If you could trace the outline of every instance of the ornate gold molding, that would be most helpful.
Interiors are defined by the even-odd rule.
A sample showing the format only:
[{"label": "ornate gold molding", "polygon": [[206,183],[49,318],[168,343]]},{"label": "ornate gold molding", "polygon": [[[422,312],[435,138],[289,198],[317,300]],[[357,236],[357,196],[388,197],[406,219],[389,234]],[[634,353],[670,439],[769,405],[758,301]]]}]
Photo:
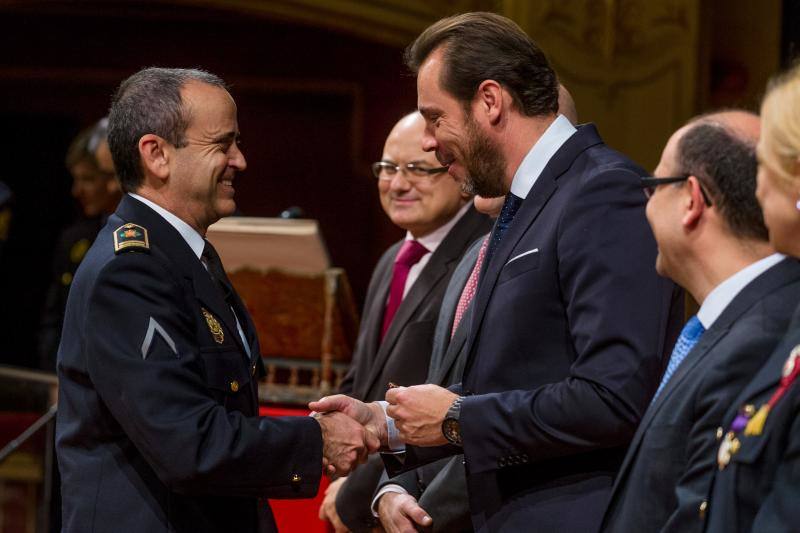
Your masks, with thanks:
[{"label": "ornate gold molding", "polygon": [[200,0],[173,0],[173,3],[205,6],[228,10],[242,11],[266,16],[274,19],[285,20],[350,33],[369,40],[395,46],[403,47],[410,43],[427,26],[445,16],[461,12],[492,9],[496,3],[490,0],[451,0],[434,2],[421,0]]}]

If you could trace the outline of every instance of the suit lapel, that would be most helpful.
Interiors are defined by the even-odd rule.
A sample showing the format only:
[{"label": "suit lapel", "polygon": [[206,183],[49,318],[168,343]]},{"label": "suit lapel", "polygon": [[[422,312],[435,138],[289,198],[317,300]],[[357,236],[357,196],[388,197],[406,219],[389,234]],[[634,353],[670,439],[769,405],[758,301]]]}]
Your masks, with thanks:
[{"label": "suit lapel", "polygon": [[[713,349],[716,345],[731,329],[737,320],[765,296],[781,287],[795,278],[792,272],[796,267],[792,266],[791,260],[784,260],[767,270],[746,286],[727,306],[708,331],[704,333],[699,341],[682,362],[655,401],[646,410],[628,449],[612,492],[612,500],[635,458],[645,434],[654,419],[670,397],[679,388],[681,384]],[[779,367],[773,374],[761,372],[757,376],[764,374],[760,383],[756,383],[758,378],[747,388],[767,387],[777,382],[780,371]],[[739,407],[737,402],[735,409],[737,412]],[[751,397],[752,394],[743,397]]]},{"label": "suit lapel", "polygon": [[[385,336],[377,348],[377,353],[364,387],[362,398],[370,391],[392,353],[399,337],[421,304],[426,301],[433,289],[451,270],[469,244],[487,223],[487,217],[475,211],[474,207],[470,207],[462,217],[450,230],[418,277],[399,307]],[[391,272],[388,273],[386,295],[391,281]],[[383,311],[378,322],[378,329],[382,323]],[[385,305],[385,296],[381,302]],[[380,338],[379,330],[376,338]]]},{"label": "suit lapel", "polygon": [[419,306],[428,296],[432,288],[447,272],[448,265],[452,260],[444,262],[442,256],[436,257],[436,252],[421,273],[401,303],[384,338],[380,342],[375,359],[371,365],[369,377],[366,381],[363,398],[368,393],[381,373],[401,333]]},{"label": "suit lapel", "polygon": [[735,417],[742,406],[754,398],[764,395],[765,393],[778,387],[781,378],[784,365],[793,348],[800,343],[800,324],[794,323],[789,329],[784,339],[774,351],[767,362],[762,367],[751,382],[741,392],[726,414],[724,420],[726,428]]},{"label": "suit lapel", "polygon": [[579,154],[589,148],[602,142],[594,126],[589,124],[579,127],[577,132],[565,142],[553,156],[536,181],[523,202],[489,263],[484,266],[479,283],[468,340],[469,352],[465,375],[469,373],[477,339],[484,316],[499,275],[517,244],[540,214],[550,198],[558,188],[557,181],[567,171]]},{"label": "suit lapel", "polygon": [[429,383],[444,385],[444,381],[463,348],[466,342],[469,330],[469,317],[467,316],[457,328],[447,347],[441,363],[437,369],[435,374],[429,377]]}]

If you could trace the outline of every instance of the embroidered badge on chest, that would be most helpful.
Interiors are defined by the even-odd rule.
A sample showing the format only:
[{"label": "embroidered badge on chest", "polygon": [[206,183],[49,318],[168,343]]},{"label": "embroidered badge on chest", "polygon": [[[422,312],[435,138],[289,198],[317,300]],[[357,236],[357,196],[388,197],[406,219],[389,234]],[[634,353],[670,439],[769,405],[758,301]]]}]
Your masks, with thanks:
[{"label": "embroidered badge on chest", "polygon": [[204,317],[208,326],[210,332],[215,341],[219,344],[222,344],[224,341],[224,333],[222,329],[221,325],[217,319],[205,308],[201,308]]}]

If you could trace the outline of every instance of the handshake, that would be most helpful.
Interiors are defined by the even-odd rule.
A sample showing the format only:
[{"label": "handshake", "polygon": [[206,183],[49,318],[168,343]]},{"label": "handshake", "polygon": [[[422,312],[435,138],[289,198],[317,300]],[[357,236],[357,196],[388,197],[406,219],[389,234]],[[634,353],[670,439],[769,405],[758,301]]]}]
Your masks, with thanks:
[{"label": "handshake", "polygon": [[365,403],[344,395],[336,395],[323,398],[308,405],[321,427],[323,443],[323,464],[328,474],[345,475],[362,463],[366,461],[369,455],[389,446],[389,425],[393,426],[402,443],[419,446],[435,446],[447,443],[442,432],[442,423],[449,408],[458,395],[442,387],[428,384],[409,387],[390,388],[386,394],[387,407],[385,412],[380,402]]}]

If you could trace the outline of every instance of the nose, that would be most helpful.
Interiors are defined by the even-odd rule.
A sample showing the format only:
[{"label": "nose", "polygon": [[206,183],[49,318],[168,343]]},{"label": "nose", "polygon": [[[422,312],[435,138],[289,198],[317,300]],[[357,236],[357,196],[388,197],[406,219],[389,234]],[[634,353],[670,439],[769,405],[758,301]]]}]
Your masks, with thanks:
[{"label": "nose", "polygon": [[229,165],[239,171],[243,171],[246,169],[247,165],[245,157],[238,144],[234,142],[231,146],[230,153],[229,161]]},{"label": "nose", "polygon": [[422,147],[423,151],[428,152],[434,151],[438,148],[438,144],[435,137],[430,129],[430,126],[426,125],[425,129],[423,133],[422,142]]},{"label": "nose", "polygon": [[411,187],[411,183],[406,177],[407,169],[401,167],[392,177],[389,183],[390,190],[397,192],[401,192],[409,190]]}]

